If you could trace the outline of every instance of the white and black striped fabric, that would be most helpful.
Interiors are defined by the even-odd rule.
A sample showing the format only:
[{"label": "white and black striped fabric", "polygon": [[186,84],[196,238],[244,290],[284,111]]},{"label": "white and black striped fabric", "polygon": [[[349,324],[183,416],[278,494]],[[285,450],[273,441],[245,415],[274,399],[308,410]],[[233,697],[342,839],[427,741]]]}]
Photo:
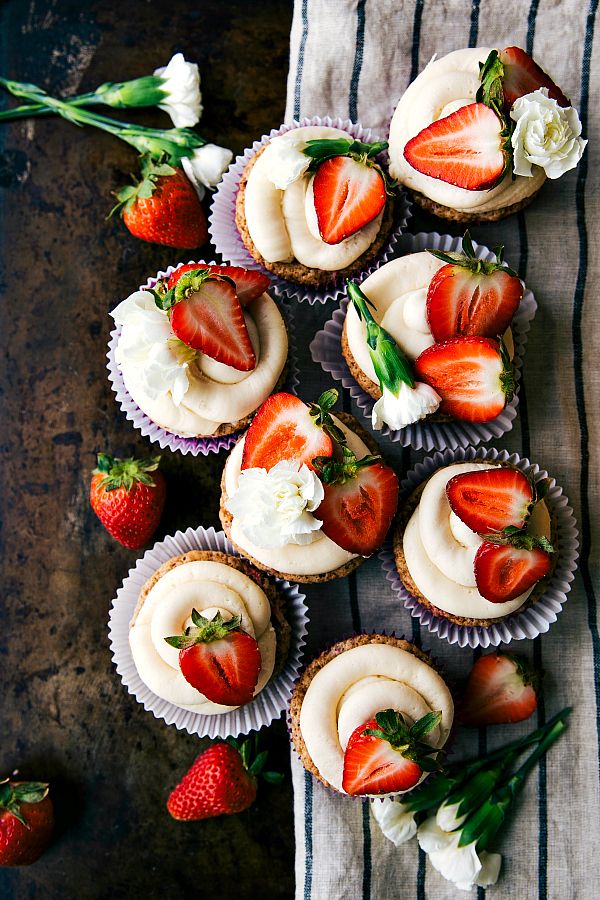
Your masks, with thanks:
[{"label": "white and black striped fabric", "polygon": [[[498,446],[519,452],[549,471],[564,488],[574,507],[582,539],[579,572],[563,613],[547,634],[533,642],[518,642],[510,647],[545,670],[545,694],[537,714],[539,724],[567,704],[574,707],[569,730],[532,775],[500,846],[505,861],[499,885],[477,894],[500,900],[591,900],[600,896],[599,735],[600,723],[600,648],[594,579],[598,572],[597,538],[600,519],[598,455],[600,382],[600,244],[598,240],[600,196],[600,25],[594,38],[598,0],[321,0],[295,0],[286,120],[313,115],[347,117],[385,133],[397,99],[432,56],[467,46],[522,46],[534,55],[578,106],[589,145],[578,169],[546,185],[529,209],[501,223],[471,229],[475,240],[491,247],[504,242],[507,258],[535,293],[539,308],[528,343],[517,425]],[[433,900],[462,896],[429,866],[413,841],[398,850],[382,837],[366,803],[332,795],[307,774],[292,754],[295,797],[297,899],[312,900],[411,898]],[[393,596],[376,557],[348,579],[308,589],[310,609],[309,658],[331,642],[358,630],[386,629],[416,639],[440,661],[453,679],[466,675],[474,652],[449,645],[419,628]],[[460,735],[456,752],[470,755],[502,744],[538,724],[533,720],[520,725]],[[313,334],[331,314],[330,309],[304,306],[296,317],[299,347],[306,348]],[[328,383],[303,350],[301,395],[309,400]],[[386,441],[382,449],[402,473],[422,455]],[[442,221],[434,221],[438,231],[460,232]]]}]

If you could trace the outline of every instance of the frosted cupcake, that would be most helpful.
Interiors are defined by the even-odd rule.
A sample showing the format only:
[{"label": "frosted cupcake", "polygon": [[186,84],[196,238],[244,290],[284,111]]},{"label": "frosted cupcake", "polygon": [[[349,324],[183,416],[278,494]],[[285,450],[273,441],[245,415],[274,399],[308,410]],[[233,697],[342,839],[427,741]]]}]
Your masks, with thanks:
[{"label": "frosted cupcake", "polygon": [[341,793],[356,796],[388,796],[410,790],[436,767],[436,757],[448,740],[454,717],[453,701],[449,689],[427,655],[410,643],[390,635],[356,635],[333,646],[310,663],[296,684],[290,706],[290,719],[293,744],[305,768],[325,785]]},{"label": "frosted cupcake", "polygon": [[399,102],[391,122],[389,144],[390,174],[409,189],[418,204],[439,216],[461,222],[496,221],[521,209],[534,198],[547,178],[555,179],[578,164],[586,143],[581,137],[581,124],[577,113],[561,90],[530,56],[517,46],[498,51],[487,47],[457,50],[431,62],[409,87]]}]

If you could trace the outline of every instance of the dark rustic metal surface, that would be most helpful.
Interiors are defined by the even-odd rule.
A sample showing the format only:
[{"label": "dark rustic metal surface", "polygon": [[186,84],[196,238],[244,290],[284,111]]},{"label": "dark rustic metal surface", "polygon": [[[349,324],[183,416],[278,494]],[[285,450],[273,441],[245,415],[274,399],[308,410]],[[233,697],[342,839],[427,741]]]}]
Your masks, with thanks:
[{"label": "dark rustic metal surface", "polygon": [[[51,781],[58,820],[57,838],[48,853],[32,868],[0,869],[1,900],[146,897],[291,897],[293,892],[293,831],[290,777],[282,787],[263,786],[254,808],[241,815],[185,825],[172,821],[164,806],[169,791],[193,760],[202,743],[154,718],[126,693],[112,666],[107,639],[108,608],[118,585],[139,554],[117,546],[95,519],[88,502],[89,473],[98,449],[123,454],[148,452],[149,446],[118,411],[106,378],[105,355],[110,323],[107,311],[156,270],[190,256],[134,240],[116,219],[105,220],[114,192],[135,164],[135,152],[110,136],[52,119],[0,125],[0,302],[2,359],[0,402],[2,481],[0,500],[3,579],[0,606],[0,774],[19,766],[23,776]],[[178,49],[200,65],[205,110],[199,131],[236,152],[283,119],[291,0],[203,0],[72,2],[68,0],[5,0],[0,5],[0,74],[40,84],[51,93],[87,92],[106,80],[121,80],[148,73]],[[218,525],[218,477],[223,459],[164,454],[169,497],[158,537],[191,525]],[[276,765],[289,773],[286,727],[279,721],[263,736]],[[167,126],[166,116],[139,112],[130,118]]]}]

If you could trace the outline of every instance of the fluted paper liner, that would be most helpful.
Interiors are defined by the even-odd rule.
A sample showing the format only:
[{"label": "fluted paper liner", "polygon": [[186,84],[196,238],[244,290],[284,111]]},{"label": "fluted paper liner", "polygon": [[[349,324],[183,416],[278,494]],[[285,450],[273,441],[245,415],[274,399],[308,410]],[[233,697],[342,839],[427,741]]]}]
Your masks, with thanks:
[{"label": "fluted paper liner", "polygon": [[544,498],[556,523],[555,551],[557,555],[556,565],[542,596],[529,607],[514,613],[502,621],[486,627],[458,625],[443,617],[435,615],[406,589],[397,571],[393,550],[388,541],[379,554],[387,579],[413,617],[419,619],[421,624],[437,636],[461,647],[485,648],[514,640],[533,639],[549,630],[566,601],[577,566],[578,550],[578,534],[573,511],[562,489],[549,474],[516,453],[483,448],[460,449],[436,453],[415,466],[401,483],[401,502],[438,469],[456,462],[475,460],[506,463],[521,470],[536,482],[549,477],[550,488]]},{"label": "fluted paper liner", "polygon": [[286,602],[286,618],[291,628],[290,645],[288,658],[282,671],[271,678],[263,690],[249,703],[231,712],[207,716],[177,706],[159,697],[150,690],[141,679],[132,656],[129,640],[129,626],[143,586],[159,567],[171,558],[193,550],[219,551],[238,557],[238,553],[222,531],[199,527],[170,535],[150,548],[129,572],[112,603],[109,618],[109,638],[113,661],[125,687],[145,709],[168,724],[202,737],[223,738],[244,734],[268,725],[288,707],[293,687],[300,669],[308,622],[305,595],[301,593],[297,585],[277,578],[270,578]]},{"label": "fluted paper liner", "polygon": [[[378,433],[402,444],[424,451],[465,448],[498,438],[511,430],[517,413],[519,380],[528,332],[537,307],[533,293],[526,289],[522,300],[511,324],[515,351],[513,361],[516,385],[515,394],[512,399],[495,419],[484,423],[473,423],[456,420],[448,422],[437,422],[425,419],[399,430],[391,430],[387,425]],[[311,359],[321,365],[323,369],[348,390],[364,416],[370,420],[375,401],[354,379],[343,355],[341,347],[342,334],[348,301],[346,296],[332,317],[316,335],[310,345]],[[406,234],[399,237],[396,256],[420,252],[426,249],[437,249],[445,251],[461,251],[461,239],[435,233],[420,233],[414,236]],[[496,257],[487,247],[473,243],[477,257],[488,261],[495,261]]]},{"label": "fluted paper liner", "polygon": [[[368,143],[379,140],[372,131],[350,121],[336,118],[314,116],[283,125],[263,136],[233,161],[214,194],[209,219],[209,230],[211,239],[217,250],[228,263],[262,271],[272,278],[276,291],[285,298],[297,301],[306,301],[311,304],[324,303],[330,300],[338,301],[345,295],[344,276],[332,276],[331,284],[322,286],[300,285],[282,278],[262,267],[254,258],[246,247],[235,224],[236,200],[240,181],[246,165],[262,146],[274,138],[292,129],[307,126],[323,126],[341,129],[354,138]],[[404,190],[399,192],[393,229],[375,261],[354,277],[362,280],[386,261],[394,256],[398,239],[409,218],[411,205]]]}]

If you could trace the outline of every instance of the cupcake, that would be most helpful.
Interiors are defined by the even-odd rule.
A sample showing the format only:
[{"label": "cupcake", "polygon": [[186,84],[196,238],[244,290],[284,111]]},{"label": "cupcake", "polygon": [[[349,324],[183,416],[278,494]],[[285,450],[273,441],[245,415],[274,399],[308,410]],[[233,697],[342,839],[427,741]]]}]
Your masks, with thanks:
[{"label": "cupcake", "polygon": [[347,575],[380,547],[395,515],[398,497],[398,480],[393,470],[381,461],[375,442],[349,414],[331,411],[337,399],[337,390],[324,392],[316,403],[307,404],[294,395],[283,393],[275,394],[262,405],[248,431],[238,442],[228,457],[223,473],[220,515],[224,530],[236,548],[257,567],[280,577],[299,582],[323,582]]},{"label": "cupcake", "polygon": [[290,706],[290,718],[292,742],[305,768],[324,784],[338,792],[357,796],[383,796],[401,793],[415,786],[430,771],[436,767],[436,756],[446,743],[453,723],[454,709],[451,693],[429,657],[411,643],[392,636],[374,634],[355,636],[334,645],[311,662],[296,683]]},{"label": "cupcake", "polygon": [[496,221],[520,210],[532,200],[547,178],[555,179],[578,164],[586,143],[581,138],[581,124],[577,113],[561,90],[530,56],[517,46],[498,51],[490,48],[461,49],[432,61],[408,88],[400,100],[391,121],[389,142],[390,174],[411,191],[416,203],[440,217],[466,223]]},{"label": "cupcake", "polygon": [[286,619],[285,603],[277,587],[236,556],[221,552],[206,550],[193,550],[171,558],[161,565],[143,585],[130,625],[129,641],[132,657],[142,682],[157,696],[179,708],[206,716],[222,715],[253,701],[282,669],[287,659],[290,645],[290,627]]},{"label": "cupcake", "polygon": [[544,593],[557,560],[556,522],[545,500],[547,484],[544,480],[536,482],[520,469],[511,465],[484,460],[454,462],[438,469],[407,498],[393,536],[395,562],[402,584],[419,603],[435,615],[460,625],[487,627],[498,623],[535,603]]},{"label": "cupcake", "polygon": [[180,266],[146,288],[140,289],[119,304],[111,313],[117,326],[114,360],[126,393],[151,422],[164,432],[184,438],[214,439],[244,430],[258,406],[284,382],[288,356],[288,337],[285,323],[277,304],[268,294],[269,278],[259,272],[199,262]]}]

